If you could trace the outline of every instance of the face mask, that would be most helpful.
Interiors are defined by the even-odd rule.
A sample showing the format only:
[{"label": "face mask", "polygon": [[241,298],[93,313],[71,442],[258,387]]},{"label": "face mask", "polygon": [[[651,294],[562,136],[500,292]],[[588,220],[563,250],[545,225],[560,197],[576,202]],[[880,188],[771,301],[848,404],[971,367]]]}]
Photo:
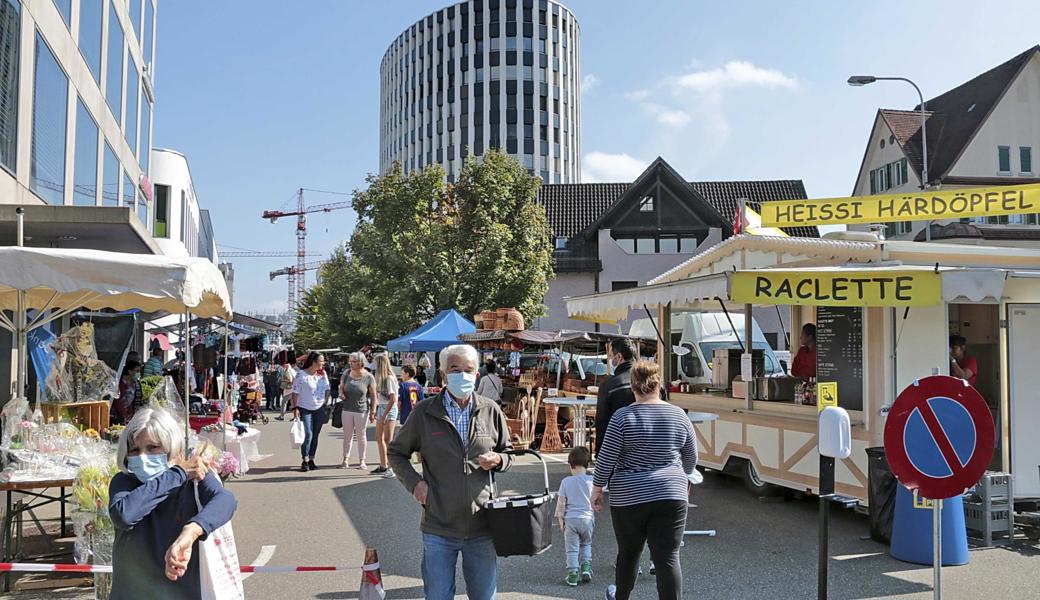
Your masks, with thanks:
[{"label": "face mask", "polygon": [[458,398],[465,398],[474,392],[477,377],[475,373],[471,373],[458,372],[447,374],[447,385],[448,389],[452,395]]},{"label": "face mask", "polygon": [[164,472],[169,468],[166,454],[143,454],[127,457],[127,464],[132,473],[143,483],[155,478]]}]

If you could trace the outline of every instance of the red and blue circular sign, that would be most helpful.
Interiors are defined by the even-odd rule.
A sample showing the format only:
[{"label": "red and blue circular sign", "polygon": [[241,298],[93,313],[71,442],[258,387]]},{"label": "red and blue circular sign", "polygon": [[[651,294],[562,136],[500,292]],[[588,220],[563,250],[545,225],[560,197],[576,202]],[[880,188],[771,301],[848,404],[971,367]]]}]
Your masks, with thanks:
[{"label": "red and blue circular sign", "polygon": [[989,408],[982,396],[964,380],[948,376],[932,376],[918,380],[900,393],[890,410],[884,432],[884,447],[891,470],[901,484],[925,498],[944,499],[958,496],[977,482],[988,468],[994,450],[995,428]]}]

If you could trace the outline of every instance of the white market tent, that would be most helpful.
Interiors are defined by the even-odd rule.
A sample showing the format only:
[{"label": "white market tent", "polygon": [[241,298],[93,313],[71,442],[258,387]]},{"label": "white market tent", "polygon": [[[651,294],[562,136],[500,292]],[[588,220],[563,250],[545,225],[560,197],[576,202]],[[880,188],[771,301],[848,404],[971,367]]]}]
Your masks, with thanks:
[{"label": "white market tent", "polygon": [[[16,378],[16,398],[24,393],[27,365],[26,333],[81,308],[122,310],[135,309],[151,312],[185,313],[186,323],[192,313],[198,317],[230,319],[232,314],[228,291],[223,276],[214,264],[203,258],[180,258],[89,250],[14,247],[0,247],[0,311],[13,311],[14,320],[0,312],[0,326],[15,334],[19,357]],[[32,321],[28,321],[27,313],[30,309],[38,311]],[[190,369],[187,358],[185,368]]]}]

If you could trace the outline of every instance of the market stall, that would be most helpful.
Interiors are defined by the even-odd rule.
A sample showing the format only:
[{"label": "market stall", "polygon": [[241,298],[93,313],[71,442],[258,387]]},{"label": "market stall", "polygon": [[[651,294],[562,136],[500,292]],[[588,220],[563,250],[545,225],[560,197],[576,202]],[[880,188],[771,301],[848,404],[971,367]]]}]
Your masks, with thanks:
[{"label": "market stall", "polygon": [[[630,309],[652,310],[661,324],[682,311],[726,311],[735,319],[751,320],[756,306],[770,311],[779,305],[791,307],[791,331],[798,331],[803,323],[816,323],[818,339],[815,380],[803,382],[829,391],[827,398],[847,410],[853,422],[853,455],[837,464],[837,492],[867,504],[867,448],[881,445],[885,416],[898,391],[924,375],[951,373],[949,335],[966,336],[988,371],[976,384],[996,412],[1000,445],[991,468],[1015,473],[1017,498],[1040,497],[1040,447],[1029,430],[1040,416],[1036,401],[1037,375],[1025,362],[1031,353],[1027,345],[1040,331],[1040,252],[1026,249],[887,241],[852,232],[844,238],[814,239],[735,236],[636,289],[571,298],[566,301],[571,318],[624,318]],[[771,484],[798,490],[818,491],[817,404],[809,404],[782,378],[756,378],[754,356],[743,361],[738,350],[734,364],[727,364],[734,353],[725,349],[714,365],[713,374],[729,374],[710,385],[671,395],[671,401],[691,411],[718,413],[720,419],[696,425],[701,463],[716,470],[742,468],[750,486],[761,490]]]}]

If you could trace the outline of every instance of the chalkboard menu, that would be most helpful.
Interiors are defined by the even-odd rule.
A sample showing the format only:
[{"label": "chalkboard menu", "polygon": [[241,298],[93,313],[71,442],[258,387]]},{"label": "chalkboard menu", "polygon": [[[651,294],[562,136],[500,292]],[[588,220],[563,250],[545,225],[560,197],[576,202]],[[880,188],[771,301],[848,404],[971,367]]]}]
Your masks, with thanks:
[{"label": "chalkboard menu", "polygon": [[847,410],[861,411],[863,407],[863,313],[861,307],[837,307],[819,306],[816,311],[817,323],[817,382],[838,382],[838,405]]}]

